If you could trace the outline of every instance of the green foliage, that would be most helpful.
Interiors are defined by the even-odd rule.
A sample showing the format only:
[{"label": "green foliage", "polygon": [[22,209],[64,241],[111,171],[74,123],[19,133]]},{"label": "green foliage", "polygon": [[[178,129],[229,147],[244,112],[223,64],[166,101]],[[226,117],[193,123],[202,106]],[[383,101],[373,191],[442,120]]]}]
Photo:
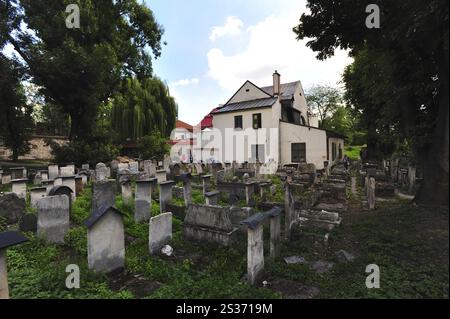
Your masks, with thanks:
[{"label": "green foliage", "polygon": [[318,113],[319,117],[319,122],[321,123],[335,111],[342,103],[342,94],[339,89],[330,86],[324,85],[317,85],[310,88],[306,96],[307,103],[311,110]]},{"label": "green foliage", "polygon": [[[177,115],[177,106],[173,97],[170,96],[168,86],[158,78],[154,77],[152,78],[127,78],[124,82],[121,89],[114,96],[112,102],[112,128],[118,133],[120,141],[138,141],[148,144],[144,146],[162,146],[160,141],[162,137],[156,132],[160,132],[165,137],[169,137],[172,130],[174,128]],[[141,153],[153,151],[145,149],[140,149]],[[166,151],[166,146],[163,150]]]},{"label": "green foliage", "polygon": [[169,152],[170,148],[166,138],[162,137],[158,130],[148,135],[144,136],[139,139],[138,146],[138,150],[140,158],[153,159],[161,159]]},{"label": "green foliage", "polygon": [[66,235],[64,239],[66,245],[72,249],[78,254],[87,258],[87,231],[86,227],[82,226],[74,228],[73,229],[72,227]]},{"label": "green foliage", "polygon": [[[91,129],[95,127],[94,123],[98,109],[102,103],[108,100],[123,78],[131,76],[148,77],[152,74],[151,53],[157,58],[160,54],[163,29],[157,22],[152,12],[149,8],[135,0],[119,1],[103,1],[81,0],[76,1],[80,9],[81,23],[79,29],[68,29],[64,23],[66,16],[65,9],[69,1],[58,1],[45,4],[28,0],[17,1],[13,0],[14,4],[6,6],[5,27],[0,28],[0,42],[10,42],[25,62],[34,83],[41,86],[46,99],[62,107],[65,113],[70,114],[71,138],[89,136]],[[26,24],[28,29],[21,28],[21,23]],[[31,41],[33,30],[35,35]]]},{"label": "green foliage", "polygon": [[348,146],[346,145],[344,149],[344,154],[348,156],[350,160],[359,160],[360,158],[360,152],[362,147],[364,147],[364,145],[355,146],[349,145]]},{"label": "green foliage", "polygon": [[31,136],[31,128],[33,124],[31,115],[32,113],[32,106],[26,103],[23,86],[20,82],[23,78],[23,71],[20,65],[15,61],[11,61],[0,54],[0,121],[2,124],[0,127],[0,139],[6,147],[12,150],[12,160],[17,161],[19,155],[26,154],[30,148],[28,141]]}]

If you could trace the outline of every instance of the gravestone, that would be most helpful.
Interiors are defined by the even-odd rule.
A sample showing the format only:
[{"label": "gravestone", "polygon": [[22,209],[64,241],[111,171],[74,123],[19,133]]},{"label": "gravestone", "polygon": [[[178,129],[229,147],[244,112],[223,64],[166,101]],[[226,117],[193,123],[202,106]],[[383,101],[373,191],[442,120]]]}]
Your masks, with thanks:
[{"label": "gravestone", "polygon": [[13,179],[15,180],[11,180],[12,188],[12,192],[16,194],[19,198],[23,198],[26,199],[26,185],[27,179]]},{"label": "gravestone", "polygon": [[108,176],[108,169],[104,163],[98,163],[97,165],[96,163],[95,171],[96,181],[102,181],[108,179],[107,174]]},{"label": "gravestone", "polygon": [[354,177],[351,177],[351,191],[353,195],[356,195],[357,194],[356,183],[356,177],[352,176]]},{"label": "gravestone", "polygon": [[135,207],[135,212],[134,216],[136,222],[147,221],[151,218],[151,200],[152,188],[156,181],[155,179],[148,179],[136,181]]},{"label": "gravestone", "polygon": [[231,221],[229,208],[225,208],[218,206],[211,206],[191,203],[187,208],[183,226],[183,233],[186,238],[202,242],[204,241],[221,244],[221,245],[228,246],[232,243],[235,233],[238,229],[232,225]]},{"label": "gravestone", "polygon": [[30,206],[33,208],[37,208],[37,201],[41,198],[46,197],[47,191],[47,187],[39,187],[31,189],[30,190]]},{"label": "gravestone", "polygon": [[213,191],[205,193],[205,197],[206,205],[218,205],[219,197],[220,192],[218,191]]},{"label": "gravestone", "polygon": [[37,228],[37,235],[42,238],[51,243],[61,244],[64,243],[64,238],[69,229],[70,223],[70,200],[68,196],[64,195],[60,195],[58,196],[51,196],[39,199],[37,202],[38,219]]},{"label": "gravestone", "polygon": [[132,200],[133,196],[132,189],[132,185],[130,180],[126,181],[123,181],[121,184],[121,192],[122,198],[124,202],[128,202]]},{"label": "gravestone", "polygon": [[2,185],[7,185],[11,183],[11,175],[9,174],[3,174],[1,178],[1,181]]},{"label": "gravestone", "polygon": [[164,182],[167,181],[167,174],[166,170],[157,170],[156,172],[156,176],[158,183]]},{"label": "gravestone", "polygon": [[100,206],[104,205],[111,206],[115,206],[115,192],[116,184],[114,180],[102,180],[104,181],[95,182],[93,183],[92,192],[92,205],[91,210],[92,212],[97,211]]},{"label": "gravestone", "polygon": [[201,164],[197,163],[195,164],[195,168],[197,175],[203,174],[204,170],[203,172],[203,168]]},{"label": "gravestone", "polygon": [[68,176],[73,176],[75,174],[75,170],[73,165],[69,165],[71,166],[66,166],[60,167],[60,172],[59,176],[63,177]]},{"label": "gravestone", "polygon": [[286,240],[290,240],[291,232],[291,228],[294,221],[294,214],[295,216],[294,209],[294,200],[292,192],[292,186],[290,183],[286,182],[284,186],[285,188],[284,204],[285,220],[285,231],[284,235]]},{"label": "gravestone", "polygon": [[62,183],[62,179],[61,177],[57,177],[56,179],[55,177],[54,183],[53,181],[54,186],[59,186],[63,185]]},{"label": "gravestone", "polygon": [[129,168],[130,172],[132,175],[136,175],[139,174],[139,166],[138,162],[132,162],[130,163],[129,164]]},{"label": "gravestone", "polygon": [[56,179],[59,175],[59,169],[58,165],[54,164],[48,166],[48,178],[52,180]]},{"label": "gravestone", "polygon": [[69,175],[71,176],[63,176],[61,177],[62,181],[62,185],[65,186],[69,187],[72,191],[71,196],[72,203],[75,200],[76,196],[76,187],[75,176],[73,175]]},{"label": "gravestone", "polygon": [[253,196],[255,192],[255,182],[249,182],[245,184],[245,194],[246,202],[247,206],[253,206],[254,204]]},{"label": "gravestone", "polygon": [[48,172],[47,170],[42,170],[40,171],[41,181],[44,181],[49,179]]},{"label": "gravestone", "polygon": [[156,167],[151,160],[144,160],[143,163],[143,169],[145,173],[146,173],[148,177],[155,177],[156,173]]},{"label": "gravestone", "polygon": [[407,172],[408,180],[408,191],[410,194],[414,194],[415,190],[416,174],[416,168],[413,166],[409,165],[408,168],[408,174]]},{"label": "gravestone", "polygon": [[183,185],[183,195],[186,208],[192,201],[192,185],[191,181],[192,177],[190,173],[185,173],[187,174],[181,174],[180,177],[182,179]]},{"label": "gravestone", "polygon": [[27,241],[28,239],[18,232],[14,231],[8,231],[0,233],[0,299],[9,299],[9,289],[7,273],[7,257],[6,250],[10,247],[20,244]]},{"label": "gravestone", "polygon": [[76,176],[75,179],[75,192],[77,196],[81,195],[81,194],[84,189],[85,182],[84,184],[83,179],[83,177],[81,176]]},{"label": "gravestone", "polygon": [[82,164],[82,168],[81,166],[82,170],[84,170],[89,171],[90,169],[90,168],[89,164]]},{"label": "gravestone", "polygon": [[12,224],[17,222],[25,213],[26,207],[25,200],[24,198],[20,198],[14,193],[10,192],[8,193],[0,193],[0,217],[4,218],[8,224]]},{"label": "gravestone", "polygon": [[167,181],[163,182],[159,182],[159,196],[160,212],[163,213],[165,212],[167,205],[172,199],[172,186],[176,183],[173,181]]},{"label": "gravestone", "polygon": [[[13,168],[10,168],[11,175],[11,179],[14,180],[18,180],[27,178],[26,177],[26,172],[24,167],[17,167]],[[25,171],[25,175],[24,173]]]},{"label": "gravestone", "polygon": [[367,195],[369,211],[375,209],[375,184],[375,178],[371,177],[370,177],[368,182],[368,186]]},{"label": "gravestone", "polygon": [[47,195],[50,191],[54,186],[54,180],[43,180],[41,183],[42,187],[46,187],[46,189]]},{"label": "gravestone", "polygon": [[158,253],[161,248],[169,242],[172,238],[172,213],[168,212],[154,217],[150,218],[149,229],[149,250],[150,254],[154,254]]},{"label": "gravestone", "polygon": [[209,191],[210,185],[211,175],[203,175],[201,176],[202,180],[202,186],[203,196]]},{"label": "gravestone", "polygon": [[88,229],[88,265],[89,269],[99,272],[108,273],[119,269],[123,269],[125,264],[125,245],[124,226],[122,217],[122,213],[115,208],[105,204],[98,207],[85,222],[85,225]]},{"label": "gravestone", "polygon": [[248,228],[248,232],[247,259],[247,280],[250,285],[255,285],[262,275],[264,270],[264,260],[263,237],[263,224],[259,224],[256,228]]}]

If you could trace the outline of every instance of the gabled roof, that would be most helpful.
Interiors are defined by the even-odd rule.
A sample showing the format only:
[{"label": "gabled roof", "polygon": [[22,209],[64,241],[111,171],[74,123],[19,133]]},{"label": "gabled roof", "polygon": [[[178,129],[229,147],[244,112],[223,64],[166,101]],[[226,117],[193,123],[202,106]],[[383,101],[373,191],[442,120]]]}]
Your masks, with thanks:
[{"label": "gabled roof", "polygon": [[191,132],[193,131],[193,126],[187,123],[180,120],[177,120],[176,123],[176,128],[183,128]]},{"label": "gabled roof", "polygon": [[[270,107],[277,101],[278,97],[273,96],[273,86],[259,87],[255,85],[250,81],[246,81],[241,87],[230,99],[225,105],[214,110],[212,113],[216,114],[241,110],[246,110],[250,109],[266,107]],[[267,94],[268,98],[254,99],[256,100],[243,101],[235,103],[229,103],[233,98],[241,89],[247,82],[251,84],[263,92]],[[285,83],[280,85],[280,89],[281,93],[280,95],[281,99],[290,99],[294,97],[295,90],[300,83],[300,81],[294,81],[296,82]]]},{"label": "gabled roof", "polygon": [[100,206],[99,206],[96,211],[95,211],[84,221],[85,227],[90,228],[108,212],[111,211],[116,213],[122,215],[122,214],[119,210],[112,206],[106,205],[108,204],[104,204]]},{"label": "gabled roof", "polygon": [[28,239],[19,232],[15,231],[8,231],[0,233],[0,249],[2,249],[15,245],[28,241]]}]

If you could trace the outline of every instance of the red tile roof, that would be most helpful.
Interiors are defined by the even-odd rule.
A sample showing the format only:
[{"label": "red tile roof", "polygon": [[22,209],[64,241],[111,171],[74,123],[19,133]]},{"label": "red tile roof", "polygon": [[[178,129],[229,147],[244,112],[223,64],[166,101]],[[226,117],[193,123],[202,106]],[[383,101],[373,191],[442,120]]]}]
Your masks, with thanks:
[{"label": "red tile roof", "polygon": [[193,126],[187,123],[180,120],[177,120],[176,123],[176,128],[183,128],[191,132],[193,132]]}]

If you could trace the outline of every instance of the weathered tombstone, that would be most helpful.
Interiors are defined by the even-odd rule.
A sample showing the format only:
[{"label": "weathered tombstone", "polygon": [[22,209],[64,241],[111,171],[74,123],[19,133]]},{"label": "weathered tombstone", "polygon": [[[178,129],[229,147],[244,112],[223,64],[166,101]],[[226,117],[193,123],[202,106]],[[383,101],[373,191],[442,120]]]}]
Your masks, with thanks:
[{"label": "weathered tombstone", "polygon": [[59,176],[64,177],[69,176],[73,176],[75,174],[75,170],[73,165],[67,165],[69,166],[64,166],[60,167],[59,172],[60,170],[60,172]]},{"label": "weathered tombstone", "polygon": [[218,243],[225,246],[229,246],[233,242],[234,235],[238,228],[234,227],[231,221],[230,214],[230,209],[218,206],[213,206],[191,203],[187,208],[183,226],[183,234],[186,238],[202,242],[204,241]]},{"label": "weathered tombstone", "polygon": [[202,185],[203,197],[207,191],[208,192],[210,185],[211,175],[203,175],[201,176],[202,180]]},{"label": "weathered tombstone", "polygon": [[245,184],[245,192],[246,202],[247,206],[253,206],[254,204],[253,196],[255,192],[255,182],[249,182]]},{"label": "weathered tombstone", "polygon": [[68,196],[64,195],[60,195],[58,196],[51,196],[39,199],[37,202],[38,219],[37,228],[37,235],[44,238],[47,242],[60,244],[64,243],[64,238],[69,229],[70,223],[70,200]]},{"label": "weathered tombstone", "polygon": [[47,192],[47,187],[39,187],[31,189],[30,190],[30,206],[33,208],[37,208],[37,201],[42,198],[46,196]]},{"label": "weathered tombstone", "polygon": [[12,188],[12,192],[16,194],[20,198],[26,198],[26,185],[27,179],[13,179],[15,180],[11,180]]},{"label": "weathered tombstone", "polygon": [[277,207],[274,207],[273,209],[269,211],[270,221],[270,257],[273,258],[277,258],[280,256],[281,244],[281,208]]},{"label": "weathered tombstone", "polygon": [[85,185],[88,183],[90,174],[88,171],[82,171],[77,174],[82,178],[82,182],[84,186]]},{"label": "weathered tombstone", "polygon": [[264,182],[259,184],[260,194],[261,200],[265,201],[267,197],[267,196],[270,192],[270,184],[266,182]]},{"label": "weathered tombstone", "polygon": [[290,240],[292,223],[294,222],[294,200],[292,192],[292,187],[290,183],[286,182],[284,186],[285,186],[285,196],[284,200],[285,206],[284,204],[285,220],[285,230],[284,234],[286,240]]},{"label": "weathered tombstone", "polygon": [[218,191],[213,191],[205,193],[205,197],[206,205],[216,205],[218,204],[219,196],[220,192]]},{"label": "weathered tombstone", "polygon": [[41,173],[38,171],[35,175],[33,180],[33,184],[38,185],[40,185],[42,181]]},{"label": "weathered tombstone", "polygon": [[124,202],[128,202],[132,200],[133,196],[132,191],[132,185],[130,180],[126,180],[121,183],[121,192],[122,198]]},{"label": "weathered tombstone", "polygon": [[97,163],[95,169],[96,182],[97,181],[102,181],[108,179],[107,174],[108,176],[108,170],[105,164],[103,163]]},{"label": "weathered tombstone", "polygon": [[17,180],[26,178],[26,173],[24,174],[25,167],[16,167],[14,168],[10,168],[11,175],[11,179],[13,180]]},{"label": "weathered tombstone", "polygon": [[89,164],[82,164],[82,168],[81,166],[82,170],[84,170],[89,171],[90,169],[90,168]]},{"label": "weathered tombstone", "polygon": [[147,179],[145,180],[140,180],[136,181],[135,207],[135,211],[134,216],[136,222],[148,221],[151,216],[151,202],[152,186],[155,182],[155,179]]},{"label": "weathered tombstone", "polygon": [[69,175],[71,176],[63,176],[61,177],[62,181],[62,185],[65,186],[69,187],[72,191],[71,198],[72,201],[74,201],[76,197],[76,187],[75,176],[73,175]]},{"label": "weathered tombstone", "polygon": [[167,174],[166,170],[157,170],[156,172],[156,176],[158,183],[164,182],[167,181]]},{"label": "weathered tombstone", "polygon": [[154,177],[156,174],[156,167],[151,160],[144,160],[143,163],[143,169],[145,173],[146,173],[148,177]]},{"label": "weathered tombstone", "polygon": [[54,186],[54,180],[43,180],[41,183],[42,187],[46,187],[47,193],[47,195]]},{"label": "weathered tombstone", "polygon": [[166,154],[165,153],[163,160],[163,166],[166,171],[166,173],[169,169],[171,163],[171,159],[170,155]]},{"label": "weathered tombstone", "polygon": [[375,209],[375,178],[371,177],[369,178],[368,187],[368,197],[367,195],[369,210],[371,210]]},{"label": "weathered tombstone", "polygon": [[129,164],[129,169],[131,173],[131,174],[136,175],[139,173],[139,163],[137,162],[132,162],[130,163]]},{"label": "weathered tombstone", "polygon": [[7,185],[11,183],[11,175],[9,174],[3,174],[1,178],[1,181],[2,185]]},{"label": "weathered tombstone", "polygon": [[255,285],[262,275],[264,270],[264,260],[263,237],[263,224],[261,223],[254,226],[249,225],[247,235],[248,244],[247,245],[247,282],[251,285]]},{"label": "weathered tombstone", "polygon": [[409,165],[408,168],[408,191],[410,194],[414,194],[416,178],[416,168],[413,166]]},{"label": "weathered tombstone", "polygon": [[164,182],[160,182],[159,185],[159,197],[160,211],[161,213],[165,212],[167,204],[169,203],[172,198],[172,186],[176,183],[173,181],[166,181]]},{"label": "weathered tombstone", "polygon": [[0,299],[9,299],[9,290],[7,272],[7,256],[6,251],[9,247],[20,244],[27,241],[28,239],[18,232],[14,231],[8,231],[0,233]]},{"label": "weathered tombstone", "polygon": [[201,164],[197,163],[195,165],[196,172],[198,175],[203,174],[203,168]]},{"label": "weathered tombstone", "polygon": [[114,180],[104,180],[97,182],[93,183],[92,198],[92,212],[97,211],[99,207],[103,205],[110,206],[114,206],[115,202],[115,190],[116,184]]},{"label": "weathered tombstone", "polygon": [[103,204],[95,209],[89,218],[84,223],[88,229],[88,268],[98,272],[108,273],[123,268],[125,264],[125,241],[123,220],[121,212],[115,208],[106,204]]},{"label": "weathered tombstone", "polygon": [[52,180],[56,179],[59,175],[59,169],[58,165],[54,164],[48,166],[48,178]]},{"label": "weathered tombstone", "polygon": [[182,179],[183,185],[183,195],[186,208],[192,201],[192,190],[191,177],[192,177],[190,173],[184,173],[186,174],[181,174],[180,177]]},{"label": "weathered tombstone", "polygon": [[352,176],[351,179],[351,191],[353,195],[356,195],[357,194],[356,183],[356,177]]},{"label": "weathered tombstone", "polygon": [[150,254],[155,254],[166,244],[172,239],[172,213],[168,212],[154,217],[150,218],[149,227],[149,250]]},{"label": "weathered tombstone", "polygon": [[60,177],[56,177],[58,178],[55,178],[53,183],[55,187],[56,186],[60,186],[63,185],[62,178]]},{"label": "weathered tombstone", "polygon": [[49,179],[48,172],[47,170],[40,170],[41,181],[44,181]]},{"label": "weathered tombstone", "polygon": [[0,193],[0,217],[4,218],[8,224],[16,223],[25,213],[26,208],[25,199],[23,198],[19,198],[16,193],[9,192],[7,193]]}]

